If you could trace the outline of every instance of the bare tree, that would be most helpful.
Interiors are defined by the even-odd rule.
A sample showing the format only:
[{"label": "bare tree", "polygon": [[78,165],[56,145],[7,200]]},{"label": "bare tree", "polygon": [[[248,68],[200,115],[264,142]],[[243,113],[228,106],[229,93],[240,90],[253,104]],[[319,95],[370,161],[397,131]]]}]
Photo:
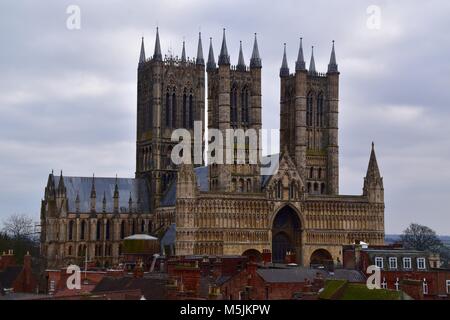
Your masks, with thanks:
[{"label": "bare tree", "polygon": [[439,238],[433,230],[426,226],[421,225],[413,223],[403,232],[401,236],[401,240],[405,248],[418,250],[425,251],[438,252],[443,245]]},{"label": "bare tree", "polygon": [[33,219],[24,214],[14,214],[3,221],[3,226],[2,231],[12,237],[17,239],[26,238],[30,238],[33,234],[33,230],[34,226]]}]

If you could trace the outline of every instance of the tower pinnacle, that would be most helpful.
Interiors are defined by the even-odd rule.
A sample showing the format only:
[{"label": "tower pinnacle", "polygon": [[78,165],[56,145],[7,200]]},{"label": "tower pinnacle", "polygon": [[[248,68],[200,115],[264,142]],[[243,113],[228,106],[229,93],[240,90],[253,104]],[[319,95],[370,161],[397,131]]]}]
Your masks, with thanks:
[{"label": "tower pinnacle", "polygon": [[227,46],[226,44],[225,27],[223,30],[223,38],[222,43],[221,50],[218,61],[218,65],[230,65],[230,57],[228,54]]},{"label": "tower pinnacle", "polygon": [[296,63],[296,71],[299,71],[306,70],[304,58],[303,51],[302,42],[302,38],[300,38],[300,44],[298,53],[298,57]]},{"label": "tower pinnacle", "polygon": [[242,41],[240,41],[240,46],[238,62],[237,66],[237,70],[244,71],[246,70],[246,67],[243,55],[242,46]]},{"label": "tower pinnacle", "polygon": [[328,65],[328,72],[330,73],[334,72],[334,73],[338,72],[338,66],[336,62],[335,49],[335,45],[334,47],[335,42],[333,39],[332,44],[332,50],[330,58],[330,61]]},{"label": "tower pinnacle", "polygon": [[283,55],[282,64],[280,70],[280,77],[289,76],[289,68],[287,63],[286,50],[286,43],[284,43],[284,51]]},{"label": "tower pinnacle", "polygon": [[141,44],[140,56],[139,60],[139,64],[144,63],[146,59],[145,54],[144,41],[144,37],[142,37]]},{"label": "tower pinnacle", "polygon": [[311,61],[310,59],[309,73],[314,74],[318,73],[316,72],[314,56],[314,46],[312,46]]},{"label": "tower pinnacle", "polygon": [[212,41],[212,38],[210,38],[210,42],[208,58],[207,65],[207,70],[212,70],[216,69],[216,64],[214,56]]},{"label": "tower pinnacle", "polygon": [[160,44],[159,33],[159,29],[157,26],[156,31],[156,35],[155,46],[153,58],[154,61],[162,61],[161,47]]},{"label": "tower pinnacle", "polygon": [[252,54],[250,62],[250,67],[253,68],[261,68],[262,66],[262,65],[259,53],[257,39],[257,34],[255,33],[254,43],[253,48]]},{"label": "tower pinnacle", "polygon": [[202,47],[201,32],[199,32],[199,36],[198,45],[197,53],[196,64],[199,65],[204,65],[203,51]]}]

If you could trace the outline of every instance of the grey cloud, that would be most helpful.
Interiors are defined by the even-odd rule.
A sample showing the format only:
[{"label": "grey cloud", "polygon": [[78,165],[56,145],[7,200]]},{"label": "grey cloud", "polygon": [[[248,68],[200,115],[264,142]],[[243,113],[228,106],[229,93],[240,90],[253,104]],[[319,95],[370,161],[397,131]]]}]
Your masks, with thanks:
[{"label": "grey cloud", "polygon": [[[336,53],[341,74],[340,113],[341,192],[345,194],[361,193],[363,177],[367,167],[371,141],[375,140],[379,164],[385,180],[386,196],[386,232],[400,232],[412,221],[424,223],[442,233],[450,234],[450,219],[447,213],[446,202],[450,178],[449,114],[450,86],[448,55],[450,50],[448,15],[450,4],[444,1],[342,1],[238,1],[216,2],[203,0],[193,1],[136,1],[126,5],[121,1],[77,1],[82,13],[82,28],[78,31],[66,30],[66,9],[73,1],[40,1],[38,5],[31,1],[2,1],[0,8],[0,165],[2,176],[0,187],[0,216],[15,212],[25,212],[37,216],[46,178],[51,169],[62,169],[69,175],[89,175],[94,171],[100,175],[133,176],[136,109],[136,70],[141,36],[145,36],[147,57],[153,53],[155,25],[160,26],[163,55],[170,47],[175,55],[180,55],[182,42],[185,37],[188,56],[195,56],[198,31],[202,31],[205,54],[209,37],[213,37],[215,54],[219,53],[222,29],[226,26],[229,52],[233,63],[237,62],[239,40],[243,40],[245,59],[249,63],[253,34],[257,31],[263,66],[263,127],[279,128],[279,85],[278,70],[281,64],[282,44],[287,43],[289,65],[293,73],[300,35],[304,38],[305,57],[308,65],[311,45],[315,46],[316,65],[319,71],[326,71],[332,40],[336,40]],[[382,28],[376,31],[366,29],[366,7],[378,3],[382,14]]]}]

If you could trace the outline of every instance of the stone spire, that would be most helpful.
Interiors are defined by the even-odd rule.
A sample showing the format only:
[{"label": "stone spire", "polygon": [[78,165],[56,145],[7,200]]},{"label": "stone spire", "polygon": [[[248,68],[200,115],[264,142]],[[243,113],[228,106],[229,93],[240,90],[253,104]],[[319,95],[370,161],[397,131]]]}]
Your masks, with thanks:
[{"label": "stone spire", "polygon": [[377,162],[376,156],[375,153],[374,144],[372,141],[372,146],[369,163],[366,175],[366,179],[373,180],[379,179],[382,177],[381,176]]},{"label": "stone spire", "polygon": [[181,56],[181,60],[182,62],[186,62],[186,58],[185,45],[185,41],[183,41],[182,52]]},{"label": "stone spire", "polygon": [[114,206],[114,212],[117,213],[119,212],[119,196],[118,181],[117,174],[116,176],[115,183],[114,196],[113,194]]},{"label": "stone spire", "polygon": [[106,198],[106,191],[104,191],[102,202],[102,211],[105,212],[106,212],[106,203],[107,205]]},{"label": "stone spire", "polygon": [[330,58],[330,61],[328,65],[328,73],[338,72],[338,66],[336,62],[335,50],[335,46],[334,45],[335,41],[333,39],[332,44],[332,50]]},{"label": "stone spire", "polygon": [[242,71],[246,71],[246,67],[243,54],[242,47],[242,41],[240,41],[239,57],[238,59],[237,70]]},{"label": "stone spire", "polygon": [[198,45],[197,53],[196,64],[199,65],[204,65],[203,51],[202,47],[201,32],[199,32],[199,36]]},{"label": "stone spire", "polygon": [[75,201],[76,213],[79,213],[80,211],[80,201],[79,192],[77,189],[77,193]]},{"label": "stone spire", "polygon": [[96,210],[96,198],[95,181],[95,177],[93,173],[91,189],[90,200],[90,208],[91,212],[95,212]]},{"label": "stone spire", "polygon": [[214,56],[212,41],[212,38],[210,38],[210,42],[208,58],[207,65],[207,71],[216,69],[216,64]]},{"label": "stone spire", "polygon": [[384,192],[383,179],[381,176],[377,162],[375,153],[374,144],[372,141],[372,148],[368,167],[365,179],[364,177],[363,195],[368,196],[369,202],[382,203],[384,202]]},{"label": "stone spire", "polygon": [[60,176],[58,184],[58,194],[63,195],[66,193],[66,189],[63,176],[62,169],[60,175]]},{"label": "stone spire", "polygon": [[162,61],[161,47],[160,44],[159,33],[159,29],[157,26],[156,31],[156,35],[155,46],[153,58],[154,61]]},{"label": "stone spire", "polygon": [[145,63],[146,59],[145,54],[144,41],[144,37],[142,37],[141,46],[139,62],[139,64],[144,63]]},{"label": "stone spire", "polygon": [[255,33],[254,43],[253,48],[252,55],[250,61],[250,67],[253,68],[261,68],[262,66],[261,58],[260,58],[257,40],[257,34]]},{"label": "stone spire", "polygon": [[129,204],[129,211],[131,214],[132,210],[133,201],[132,198],[132,193],[130,192],[128,204]]},{"label": "stone spire", "polygon": [[311,61],[310,59],[309,73],[314,74],[318,73],[316,72],[314,56],[314,46],[312,46]]},{"label": "stone spire", "polygon": [[95,176],[93,173],[91,188],[91,193],[90,197],[93,198],[97,197],[96,196],[95,183]]},{"label": "stone spire", "polygon": [[296,71],[301,71],[306,70],[304,58],[303,51],[302,42],[302,38],[300,38],[300,43],[297,60],[296,63]]},{"label": "stone spire", "polygon": [[230,57],[229,57],[226,43],[225,28],[223,30],[223,37],[221,49],[220,54],[218,60],[218,65],[230,65]]},{"label": "stone spire", "polygon": [[283,55],[282,64],[280,70],[280,77],[287,76],[289,76],[289,69],[287,61],[286,52],[286,43],[284,43],[284,51]]}]

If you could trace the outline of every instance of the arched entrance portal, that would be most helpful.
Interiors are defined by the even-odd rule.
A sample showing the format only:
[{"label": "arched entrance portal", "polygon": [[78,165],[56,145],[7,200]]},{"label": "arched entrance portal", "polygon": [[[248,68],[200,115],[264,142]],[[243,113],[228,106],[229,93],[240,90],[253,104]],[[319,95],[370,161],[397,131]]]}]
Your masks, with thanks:
[{"label": "arched entrance portal", "polygon": [[296,260],[299,261],[301,252],[301,229],[300,227],[301,223],[296,212],[290,206],[284,206],[277,214],[273,222],[272,231],[272,260],[276,263],[281,263],[285,262],[286,252],[293,252],[296,256]]},{"label": "arched entrance portal", "polygon": [[333,267],[333,259],[331,255],[327,250],[323,249],[318,249],[313,252],[310,259],[310,265],[311,267],[315,267],[322,266],[328,269]]}]

